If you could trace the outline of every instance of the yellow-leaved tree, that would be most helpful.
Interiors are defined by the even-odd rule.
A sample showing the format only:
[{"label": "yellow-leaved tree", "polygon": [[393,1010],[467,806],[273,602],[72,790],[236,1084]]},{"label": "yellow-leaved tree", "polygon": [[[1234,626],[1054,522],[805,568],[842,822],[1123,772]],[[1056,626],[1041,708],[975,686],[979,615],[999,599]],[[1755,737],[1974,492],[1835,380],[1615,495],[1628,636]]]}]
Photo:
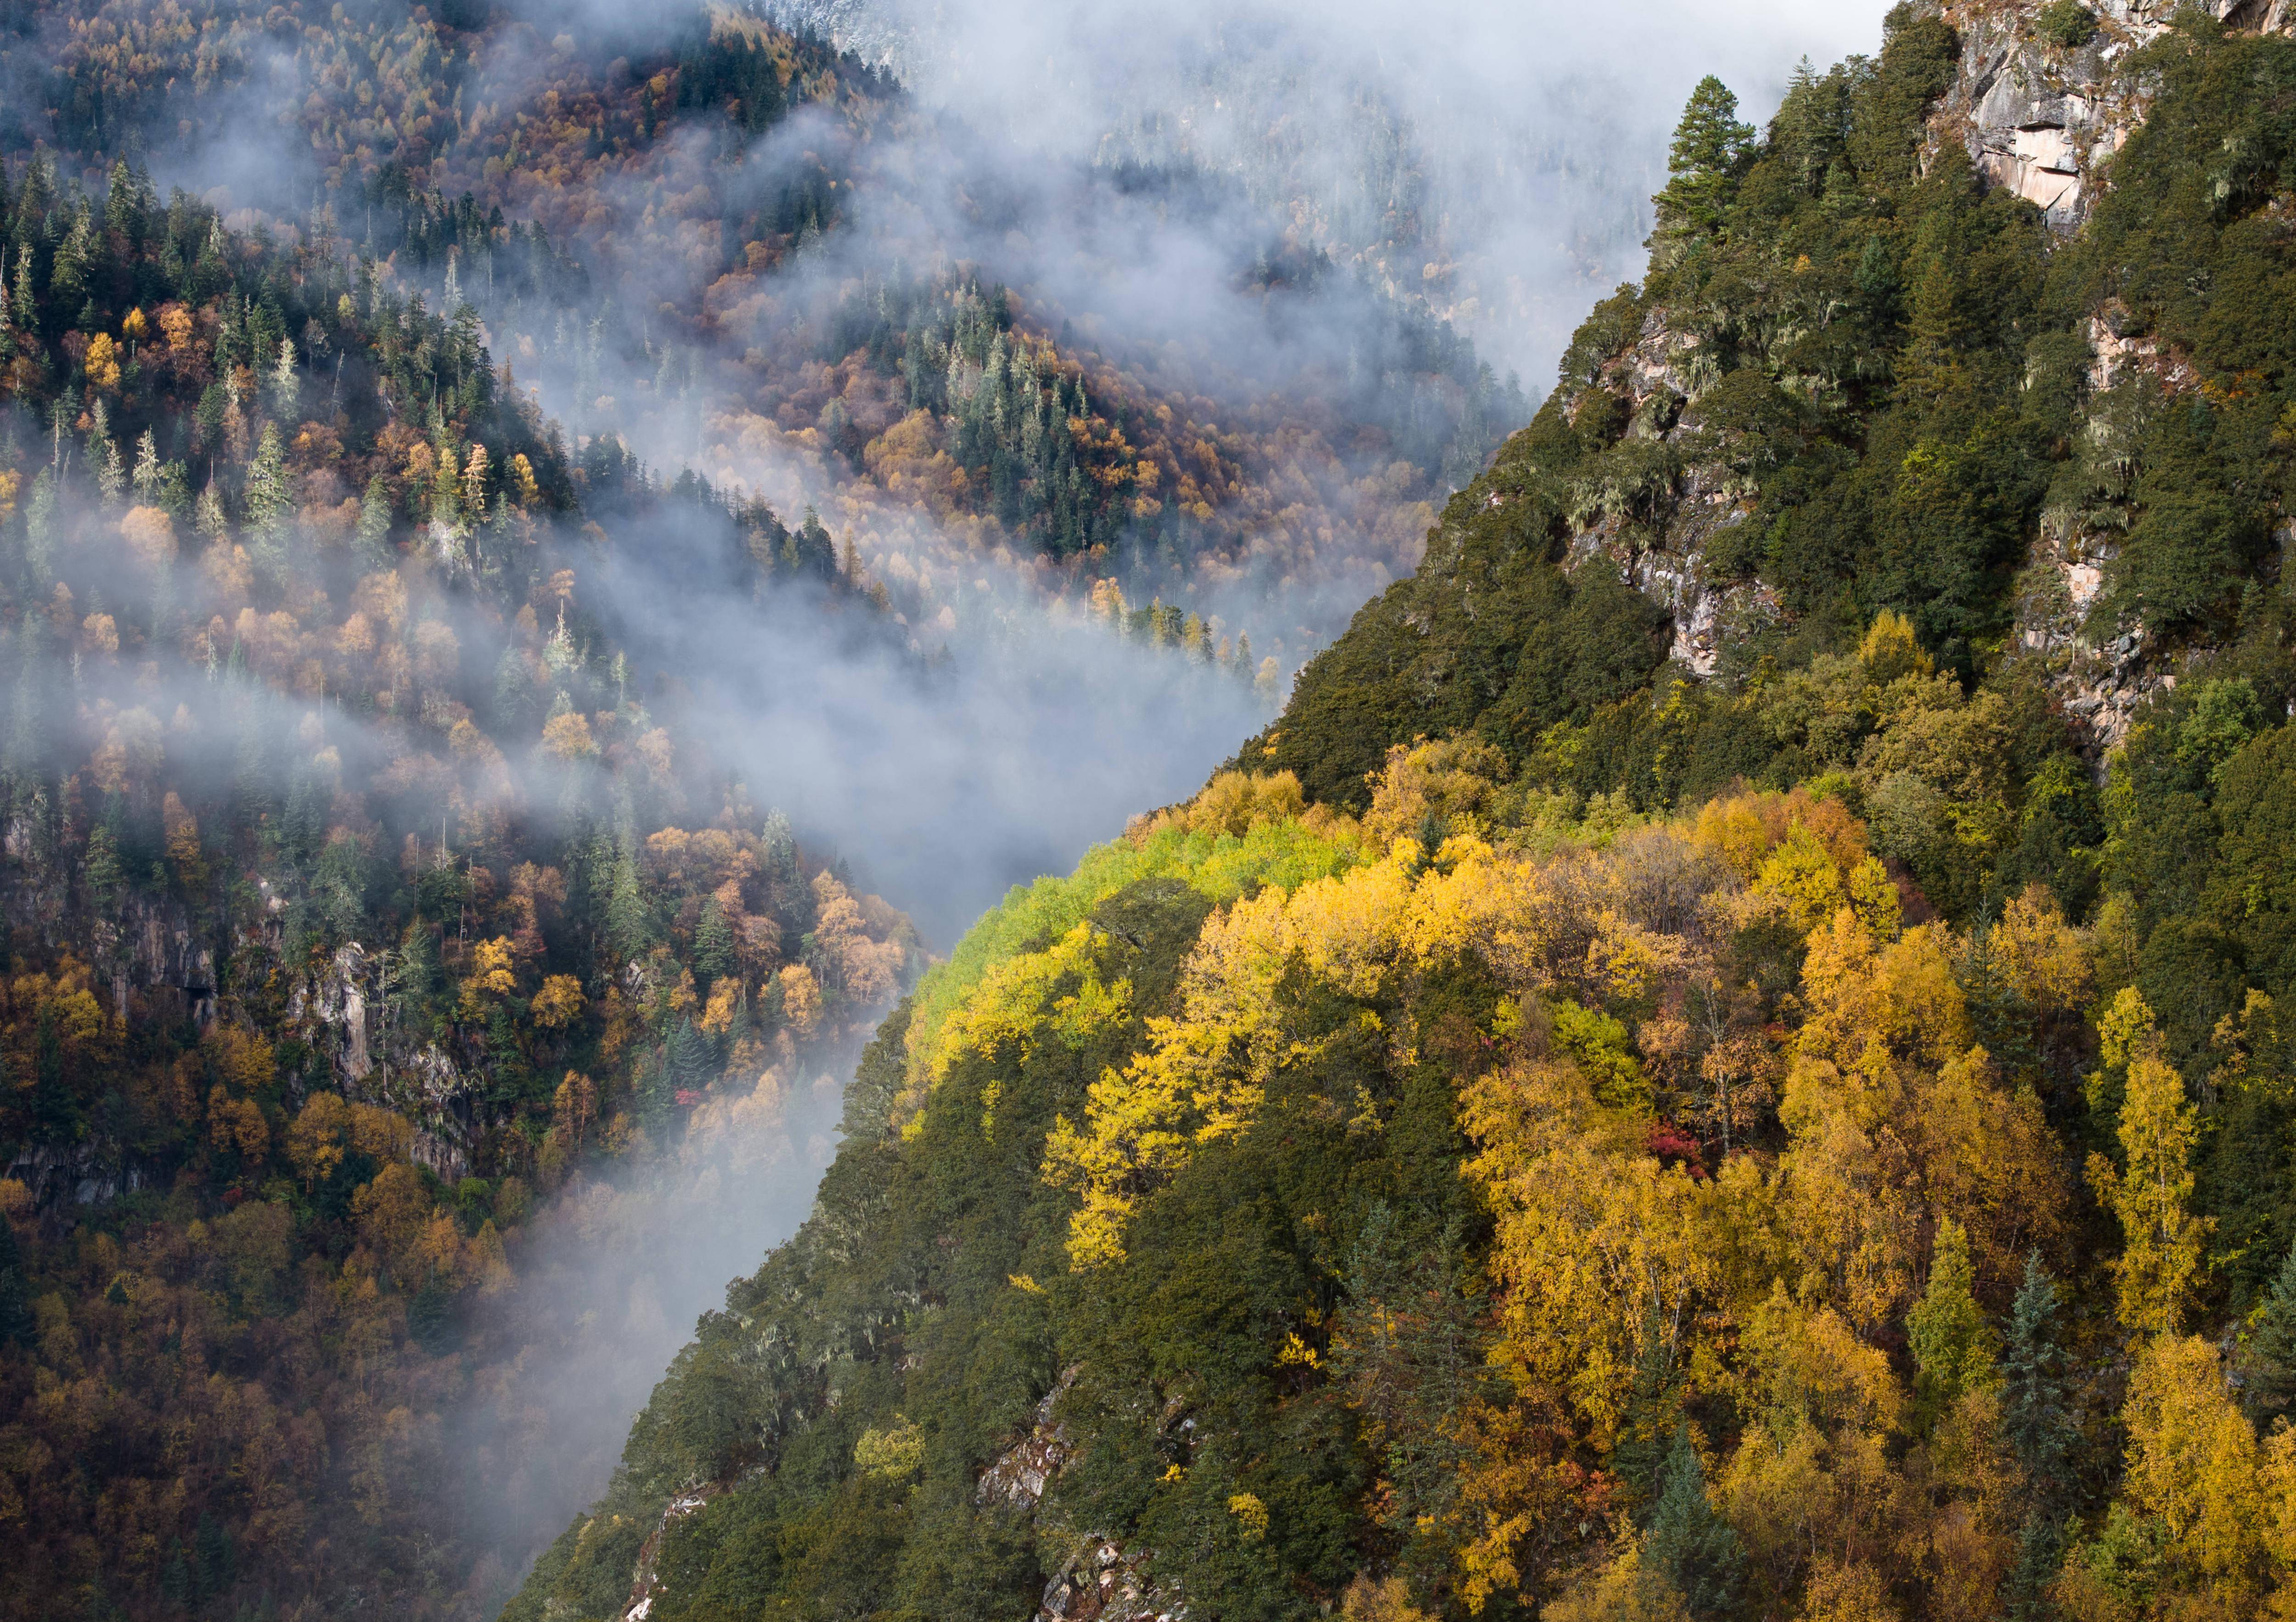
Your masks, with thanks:
[{"label": "yellow-leaved tree", "polygon": [[2128,1434],[2126,1495],[2138,1512],[2159,1519],[2173,1557],[2211,1584],[2246,1586],[2259,1573],[2267,1511],[2258,1438],[2226,1390],[2216,1348],[2201,1338],[2163,1333],[2144,1345],[2139,1352],[2122,1417]]},{"label": "yellow-leaved tree", "polygon": [[2202,1266],[2203,1241],[2213,1224],[2188,1209],[2194,1183],[2189,1159],[2198,1135],[2197,1114],[2186,1099],[2184,1080],[2164,1055],[2150,1011],[2134,987],[2124,987],[2102,1022],[2106,1064],[2127,1063],[2127,1082],[2117,1129],[2123,1161],[2118,1167],[2103,1153],[2092,1153],[2087,1168],[2090,1181],[2122,1225],[2124,1249],[2115,1266],[2120,1321],[2140,1334],[2171,1334],[2179,1329]]},{"label": "yellow-leaved tree", "polygon": [[1810,935],[1804,975],[1808,1015],[1795,1042],[1780,1114],[1791,1137],[1780,1163],[1781,1213],[1794,1242],[1800,1296],[1832,1304],[1868,1335],[1905,1315],[1920,1287],[1929,1233],[1946,1217],[1964,1228],[1977,1275],[2005,1280],[2032,1244],[2054,1244],[2062,1224],[2062,1194],[2052,1141],[2037,1100],[2003,1088],[1983,1048],[1974,1045],[1965,1001],[1953,973],[1950,938],[1940,926],[1923,925],[1884,945],[1846,906]]}]

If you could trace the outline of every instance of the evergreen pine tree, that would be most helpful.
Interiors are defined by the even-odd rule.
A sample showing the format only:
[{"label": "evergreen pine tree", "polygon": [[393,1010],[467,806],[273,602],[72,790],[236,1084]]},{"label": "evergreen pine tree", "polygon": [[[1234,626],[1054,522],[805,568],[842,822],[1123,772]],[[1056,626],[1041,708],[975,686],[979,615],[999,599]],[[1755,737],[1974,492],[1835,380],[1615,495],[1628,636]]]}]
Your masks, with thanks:
[{"label": "evergreen pine tree", "polygon": [[34,282],[34,260],[32,248],[28,244],[19,248],[12,292],[12,309],[14,324],[26,332],[37,342],[38,335],[38,305]]},{"label": "evergreen pine tree", "polygon": [[295,415],[299,395],[299,380],[296,366],[296,354],[292,339],[282,337],[277,354],[266,384],[266,390],[275,414],[280,419],[291,422]]},{"label": "evergreen pine tree", "polygon": [[194,1588],[198,1598],[217,1597],[226,1593],[236,1579],[236,1550],[229,1532],[210,1513],[201,1513],[194,1540]]},{"label": "evergreen pine tree", "polygon": [[76,310],[86,297],[87,275],[96,250],[90,211],[84,203],[76,214],[72,227],[56,251],[50,270],[50,294],[60,308]]},{"label": "evergreen pine tree", "polygon": [[2066,1503],[2064,1472],[2074,1437],[2062,1354],[2055,1326],[2057,1306],[2054,1286],[2034,1253],[2028,1257],[2023,1280],[2012,1307],[2001,1357],[2003,1433],[2026,1484],[2027,1515],[2020,1534],[2018,1559],[2007,1581],[2005,1597],[2011,1616],[2022,1619],[2047,1615],[2046,1596],[2062,1560]]},{"label": "evergreen pine tree", "polygon": [[370,479],[362,499],[355,539],[357,553],[363,565],[371,569],[389,568],[394,560],[389,539],[391,518],[389,488],[382,476],[378,474]]},{"label": "evergreen pine tree", "polygon": [[109,173],[102,221],[106,229],[125,235],[130,234],[135,223],[136,200],[135,188],[126,159],[116,159]]},{"label": "evergreen pine tree", "polygon": [[1611,1453],[1611,1468],[1646,1512],[1653,1508],[1661,1470],[1670,1461],[1673,1436],[1679,1428],[1679,1398],[1672,1353],[1660,1330],[1660,1315],[1654,1305],[1645,1309],[1631,1392],[1618,1442]]},{"label": "evergreen pine tree", "polygon": [[626,840],[619,846],[611,867],[605,921],[609,947],[618,963],[627,963],[644,954],[650,938],[646,907],[630,843]]},{"label": "evergreen pine tree", "polygon": [[86,891],[99,915],[116,919],[126,893],[126,883],[113,827],[101,821],[89,832],[82,869]]},{"label": "evergreen pine tree", "polygon": [[2243,1404],[2252,1420],[2265,1427],[2296,1404],[2296,1248],[2292,1248],[2267,1293],[2256,1323],[2240,1356]]},{"label": "evergreen pine tree", "polygon": [[437,946],[428,923],[418,913],[408,926],[398,951],[395,954],[392,970],[398,982],[394,989],[395,1001],[420,1024],[427,1024],[430,1002],[439,984],[439,966]]},{"label": "evergreen pine tree", "polygon": [[1743,1574],[1744,1553],[1735,1530],[1716,1512],[1710,1497],[1701,1462],[1685,1425],[1677,1428],[1671,1450],[1660,1472],[1659,1497],[1650,1517],[1643,1550],[1643,1568],[1669,1581],[1695,1618],[1727,1616],[1734,1603]]},{"label": "evergreen pine tree", "polygon": [[[4,1212],[0,1212],[0,1348],[12,1344],[30,1344],[34,1323],[30,1305],[30,1289],[13,1224]],[[12,1096],[15,1089],[4,1058],[0,1058],[0,1095]]]},{"label": "evergreen pine tree", "polygon": [[2028,1256],[2023,1280],[2013,1305],[2001,1358],[2004,1431],[2021,1470],[2042,1491],[2059,1476],[2071,1440],[2062,1353],[2055,1326],[2057,1304],[2054,1286],[2036,1253]]},{"label": "evergreen pine tree", "polygon": [[31,571],[34,586],[44,592],[52,579],[56,527],[57,499],[55,477],[50,469],[44,468],[36,475],[24,510],[26,561]]},{"label": "evergreen pine tree", "polygon": [[1709,75],[1695,87],[1673,139],[1669,155],[1669,181],[1655,200],[1659,226],[1652,246],[1669,248],[1668,258],[1677,257],[1690,242],[1718,227],[1735,190],[1738,176],[1752,148],[1754,130],[1736,119],[1738,99],[1718,78]]},{"label": "evergreen pine tree", "polygon": [[365,865],[357,840],[346,831],[338,831],[321,852],[311,882],[311,901],[324,927],[337,939],[351,939],[358,933],[365,912]]},{"label": "evergreen pine tree", "polygon": [[56,1148],[78,1141],[81,1125],[79,1108],[66,1078],[61,1033],[53,1002],[42,1004],[34,1032],[34,1082],[29,1113],[34,1141]]},{"label": "evergreen pine tree", "polygon": [[662,1069],[673,1096],[679,1091],[699,1091],[708,1084],[715,1069],[709,1040],[699,1031],[689,1018],[681,1018],[672,1029],[664,1049]]},{"label": "evergreen pine tree", "polygon": [[228,534],[229,526],[219,493],[211,479],[203,488],[195,504],[194,528],[210,542],[221,539]]},{"label": "evergreen pine tree", "polygon": [[2017,1558],[2005,1581],[2002,1595],[2006,1615],[2016,1622],[2040,1622],[2057,1614],[2048,1596],[2063,1561],[2066,1525],[2062,1518],[2030,1511],[2019,1532]]},{"label": "evergreen pine tree", "polygon": [[734,972],[736,961],[736,944],[732,928],[715,896],[705,905],[696,929],[693,963],[698,974],[705,985]]},{"label": "evergreen pine tree", "polygon": [[127,471],[116,440],[110,431],[109,413],[104,402],[99,398],[93,410],[94,423],[89,444],[90,462],[95,471],[100,494],[106,504],[117,502],[125,492],[127,483]]},{"label": "evergreen pine tree", "polygon": [[275,580],[284,578],[288,563],[288,525],[294,504],[277,426],[266,423],[247,474],[243,496],[253,562]]},{"label": "evergreen pine tree", "polygon": [[139,505],[156,505],[164,475],[157,452],[155,435],[148,427],[137,440],[136,458],[130,478]]},{"label": "evergreen pine tree", "polygon": [[1940,1222],[1935,1237],[1931,1271],[1924,1294],[1907,1316],[1908,1337],[1917,1366],[1916,1404],[1921,1424],[1931,1424],[1966,1391],[1994,1384],[1993,1335],[1973,1298],[1973,1274],[1965,1229],[1948,1216]]}]

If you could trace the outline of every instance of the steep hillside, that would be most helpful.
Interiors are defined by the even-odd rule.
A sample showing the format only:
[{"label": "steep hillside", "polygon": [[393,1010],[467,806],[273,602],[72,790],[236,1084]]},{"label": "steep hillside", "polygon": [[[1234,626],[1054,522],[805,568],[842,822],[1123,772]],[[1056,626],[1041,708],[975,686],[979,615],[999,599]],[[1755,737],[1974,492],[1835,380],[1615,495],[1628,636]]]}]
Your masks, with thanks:
[{"label": "steep hillside", "polygon": [[993,912],[882,1028],[848,1094],[844,1143],[808,1225],[705,1320],[633,1433],[614,1487],[540,1561],[510,1618],[804,1616],[1782,1618],[2258,1616],[2296,1598],[2296,1234],[2292,1055],[2277,1023],[2296,962],[2290,598],[2280,576],[2296,442],[2296,50],[2276,10],[2095,12],[2058,3],[1895,12],[1880,56],[1805,75],[1764,135],[1710,81],[1685,116],[1647,278],[1595,310],[1537,420],[1445,509],[1424,561],[1302,674],[1287,711],[1204,791]]},{"label": "steep hillside", "polygon": [[[469,304],[433,314],[365,261],[236,233],[181,193],[166,207],[125,162],[89,197],[38,162],[0,176],[11,274],[0,324],[0,655],[8,671],[0,772],[0,1519],[11,1544],[6,1610],[147,1617],[304,1605],[352,1585],[412,1615],[488,1603],[487,1536],[470,1507],[500,1462],[455,1453],[444,1422],[578,1329],[526,1307],[529,1339],[511,1331],[533,1218],[556,1190],[772,1126],[922,965],[908,921],[848,884],[702,749],[655,666],[627,656],[605,580],[756,598],[759,613],[843,620],[857,639],[896,640],[817,528],[652,480],[609,440],[574,452],[488,354]],[[674,524],[691,549],[631,541]]]},{"label": "steep hillside", "polygon": [[[1882,797],[1882,848],[1943,899],[2050,879],[2069,847],[2097,844],[2096,808],[2081,780],[2127,733],[2136,706],[2188,667],[2248,679],[2275,713],[2292,437],[2283,41],[2239,32],[2205,42],[2152,22],[1982,7],[1959,22],[1904,13],[1879,59],[1801,77],[1764,138],[1738,124],[1718,85],[1694,102],[1678,141],[1648,281],[1604,302],[1580,331],[1538,420],[1447,508],[1423,566],[1302,674],[1289,709],[1236,763],[1297,772],[1313,799],[1360,806],[1365,775],[1390,743],[1472,727],[1537,780],[1583,795],[1620,791],[1637,808],[1695,802],[1739,776],[1782,785],[1821,772],[1914,773]],[[1828,671],[1877,611],[1902,612],[1978,706],[1998,707],[2000,746],[1923,767],[1890,759]],[[2063,172],[2004,166],[2004,132],[2046,154]],[[2098,187],[2078,184],[2119,143]]]}]

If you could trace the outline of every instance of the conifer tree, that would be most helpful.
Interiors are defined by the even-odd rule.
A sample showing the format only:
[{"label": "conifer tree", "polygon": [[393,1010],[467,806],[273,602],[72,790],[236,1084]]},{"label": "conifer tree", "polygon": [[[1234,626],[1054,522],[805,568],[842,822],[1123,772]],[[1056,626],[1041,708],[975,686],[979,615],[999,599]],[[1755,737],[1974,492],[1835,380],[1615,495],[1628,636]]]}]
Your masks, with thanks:
[{"label": "conifer tree", "polygon": [[2022,1282],[2013,1302],[2002,1353],[2004,1433],[2019,1466],[2036,1494],[2054,1495],[2072,1439],[2062,1355],[2055,1325],[2057,1304],[2054,1284],[2034,1253],[2029,1255]]},{"label": "conifer tree", "polygon": [[2296,1405],[2296,1247],[2292,1247],[2270,1287],[2240,1356],[2243,1401],[2251,1419],[2265,1427]]},{"label": "conifer tree", "polygon": [[1753,143],[1754,130],[1736,119],[1738,99],[1718,78],[1709,75],[1693,90],[1669,149],[1669,183],[1655,200],[1659,225],[1652,246],[1666,245],[1669,258],[1677,257],[1692,242],[1720,226]]},{"label": "conifer tree", "polygon": [[24,510],[26,559],[36,586],[44,588],[53,578],[57,503],[54,474],[45,467],[35,477]]},{"label": "conifer tree", "polygon": [[1744,1552],[1734,1529],[1713,1508],[1700,1459],[1686,1425],[1677,1428],[1673,1446],[1660,1472],[1659,1497],[1650,1520],[1643,1548],[1644,1569],[1667,1579],[1695,1618],[1717,1618],[1730,1614],[1743,1577]]},{"label": "conifer tree", "polygon": [[98,399],[93,409],[94,424],[89,443],[90,461],[95,471],[100,495],[107,504],[118,501],[127,486],[127,471],[115,438],[110,431],[108,409],[104,401]]},{"label": "conifer tree", "polygon": [[1611,1452],[1611,1467],[1636,1498],[1653,1507],[1662,1470],[1671,1461],[1674,1438],[1679,1427],[1680,1396],[1672,1352],[1664,1334],[1654,1302],[1644,1310],[1632,1387],[1618,1443]]},{"label": "conifer tree", "polygon": [[2036,1252],[2029,1254],[2021,1283],[2012,1307],[2002,1353],[2002,1432],[2024,1482],[2026,1513],[2018,1536],[2018,1553],[2003,1591],[2008,1614],[2022,1622],[2048,1614],[2046,1595],[2062,1558],[2069,1495],[2065,1474],[2075,1437],[2062,1353],[2056,1328],[2056,1290]]},{"label": "conifer tree", "polygon": [[37,341],[38,307],[34,282],[34,259],[31,247],[27,244],[19,248],[12,294],[14,324]]},{"label": "conifer tree", "polygon": [[299,381],[296,366],[296,352],[292,339],[282,337],[277,354],[266,383],[266,391],[275,416],[291,422],[296,414],[299,393]]},{"label": "conifer tree", "polygon": [[125,235],[130,234],[135,223],[136,200],[135,184],[126,159],[116,159],[109,173],[102,220],[106,229]]},{"label": "conifer tree", "polygon": [[694,966],[698,977],[706,984],[732,973],[735,964],[735,944],[733,930],[718,899],[713,896],[704,907],[694,936]]},{"label": "conifer tree", "polygon": [[650,938],[646,908],[629,840],[620,841],[611,867],[605,922],[610,949],[619,963],[629,963],[643,954]]},{"label": "conifer tree", "polygon": [[163,473],[157,452],[155,435],[148,427],[137,440],[136,457],[131,477],[138,504],[156,505]]},{"label": "conifer tree", "polygon": [[266,422],[247,474],[243,497],[253,563],[275,579],[283,578],[287,567],[287,532],[293,503],[280,436],[275,424]]},{"label": "conifer tree", "polygon": [[355,537],[356,546],[363,565],[370,569],[386,569],[394,561],[389,538],[390,525],[390,500],[388,486],[381,474],[372,477],[363,496]]},{"label": "conifer tree", "polygon": [[689,1018],[681,1017],[671,1031],[664,1051],[663,1072],[673,1094],[679,1091],[697,1091],[709,1082],[713,1067],[709,1043]]},{"label": "conifer tree", "polygon": [[203,489],[195,504],[194,526],[198,532],[211,542],[227,536],[229,527],[220,495],[211,479]]},{"label": "conifer tree", "polygon": [[1988,1389],[1996,1380],[1991,1331],[1973,1297],[1973,1269],[1965,1228],[1948,1216],[1938,1225],[1928,1287],[1907,1317],[1908,1337],[1918,1371],[1916,1398],[1923,1421],[1929,1424],[1968,1390]]},{"label": "conifer tree", "polygon": [[62,309],[76,309],[86,295],[86,276],[94,257],[94,240],[89,211],[84,203],[76,214],[73,225],[54,255],[50,272],[50,291]]},{"label": "conifer tree", "polygon": [[398,982],[396,1000],[403,1011],[409,1010],[427,1019],[430,1002],[439,984],[439,964],[437,946],[429,924],[417,913],[409,923],[399,949],[393,956],[392,971]]},{"label": "conifer tree", "polygon": [[42,1003],[35,1028],[33,1052],[34,1077],[28,1111],[33,1139],[47,1146],[58,1147],[77,1142],[81,1133],[80,1111],[66,1077],[61,1030],[53,1001]]},{"label": "conifer tree", "polygon": [[[4,1211],[0,1211],[0,1347],[30,1344],[35,1323],[30,1306],[30,1290],[19,1243],[12,1221]],[[0,1059],[0,1088],[12,1095],[14,1089],[4,1059]]]}]

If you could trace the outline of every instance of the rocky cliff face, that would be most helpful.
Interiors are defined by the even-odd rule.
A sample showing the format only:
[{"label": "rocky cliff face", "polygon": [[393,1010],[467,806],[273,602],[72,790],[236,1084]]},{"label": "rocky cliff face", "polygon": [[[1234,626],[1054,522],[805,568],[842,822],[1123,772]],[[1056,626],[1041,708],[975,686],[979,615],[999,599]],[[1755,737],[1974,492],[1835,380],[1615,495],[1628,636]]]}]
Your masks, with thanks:
[{"label": "rocky cliff face", "polygon": [[[217,1015],[218,943],[181,897],[137,892],[109,910],[94,897],[72,905],[73,875],[43,856],[45,830],[35,816],[19,815],[4,833],[7,852],[33,881],[11,889],[0,926],[66,951],[101,1010],[125,1027],[160,1019],[188,1021],[204,1029]],[[352,942],[324,960],[294,971],[272,1037],[299,1041],[347,1098],[390,1107],[415,1123],[414,1158],[451,1183],[468,1174],[471,1145],[465,1098],[470,1080],[453,1057],[430,1040],[415,1040],[390,1019],[388,957]],[[95,1167],[102,1157],[92,1144],[78,1151],[22,1151],[14,1164],[0,1168],[46,1194],[89,1204],[139,1185],[141,1174],[135,1166]],[[283,1077],[291,1096],[299,1097],[308,1077]],[[268,941],[245,943],[278,947],[278,925],[271,924]]]},{"label": "rocky cliff face", "polygon": [[[2034,202],[2057,231],[2076,231],[2087,217],[2101,164],[2120,147],[2144,115],[2145,87],[2120,70],[2130,53],[2158,39],[2187,0],[2106,0],[2095,8],[2092,33],[2076,44],[2050,38],[2036,4],[1981,3],[1942,5],[1939,12],[1963,40],[1960,76],[1931,121],[1937,140],[1960,138],[1985,179]],[[2201,8],[2233,28],[2265,32],[2296,29],[2296,0],[2202,0]]]},{"label": "rocky cliff face", "polygon": [[[1946,5],[1941,12],[1964,39],[1961,77],[1931,120],[1935,140],[1961,139],[1982,176],[2039,206],[2053,230],[2067,236],[2081,229],[2109,176],[2099,171],[2144,120],[2149,86],[2125,68],[2130,54],[2160,38],[2185,0],[2104,0],[2091,39],[2073,48],[2039,38],[2031,5]],[[2021,601],[2014,640],[2026,653],[2042,659],[2064,710],[2100,752],[2120,742],[2141,700],[2177,679],[2161,663],[2149,627],[2130,621],[2100,632],[2088,618],[2116,545],[2117,532],[2059,509],[2046,514]],[[2140,393],[2170,400],[2200,386],[2193,367],[2135,326],[2128,308],[2112,300],[2089,315],[2087,428],[2091,457],[2105,459],[2126,435]],[[2203,0],[2201,8],[2235,30],[2296,33],[2296,4],[2290,0]]]}]

